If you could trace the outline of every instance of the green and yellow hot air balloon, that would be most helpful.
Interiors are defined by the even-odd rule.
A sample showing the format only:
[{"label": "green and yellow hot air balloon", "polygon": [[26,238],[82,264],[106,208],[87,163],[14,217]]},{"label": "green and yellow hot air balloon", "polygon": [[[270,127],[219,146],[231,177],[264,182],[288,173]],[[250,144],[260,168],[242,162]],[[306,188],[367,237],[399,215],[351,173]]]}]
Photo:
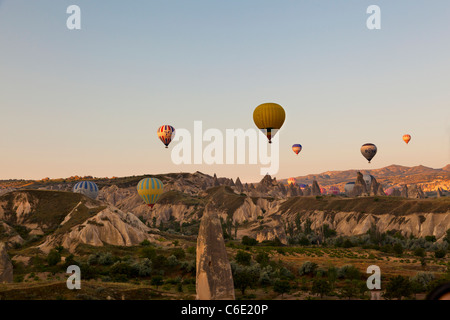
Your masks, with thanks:
[{"label": "green and yellow hot air balloon", "polygon": [[138,183],[137,188],[138,193],[147,205],[153,208],[154,205],[158,200],[160,196],[163,192],[163,183],[159,179],[155,178],[144,178]]},{"label": "green and yellow hot air balloon", "polygon": [[284,123],[286,114],[283,108],[279,104],[273,103],[264,103],[255,108],[253,114],[253,118],[254,122],[259,129],[266,135],[271,144],[271,139],[281,127]]}]

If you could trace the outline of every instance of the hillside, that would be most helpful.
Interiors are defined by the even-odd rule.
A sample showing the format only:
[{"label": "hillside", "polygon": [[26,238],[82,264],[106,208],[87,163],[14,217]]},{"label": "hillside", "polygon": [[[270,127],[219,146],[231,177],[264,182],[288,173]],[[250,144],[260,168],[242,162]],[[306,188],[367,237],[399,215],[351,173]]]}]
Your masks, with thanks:
[{"label": "hillside", "polygon": [[[409,167],[397,165],[391,165],[383,168],[370,170],[360,170],[364,174],[370,174],[376,177],[377,181],[382,184],[385,189],[390,186],[399,187],[404,184],[417,184],[421,186],[424,191],[429,192],[435,191],[439,187],[445,190],[450,190],[450,164],[440,169],[435,169],[423,166]],[[306,184],[312,184],[313,180],[317,180],[320,185],[327,186],[340,186],[342,189],[346,182],[355,181],[357,170],[347,170],[343,171],[329,171],[318,174],[311,174],[304,176],[292,176],[296,178],[297,183]],[[287,183],[287,179],[283,179],[282,182]]]}]

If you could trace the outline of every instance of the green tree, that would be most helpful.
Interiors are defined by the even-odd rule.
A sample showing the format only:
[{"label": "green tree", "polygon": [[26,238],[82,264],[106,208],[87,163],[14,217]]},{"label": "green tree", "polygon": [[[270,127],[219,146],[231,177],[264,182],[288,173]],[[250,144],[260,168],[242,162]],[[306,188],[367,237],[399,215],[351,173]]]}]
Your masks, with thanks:
[{"label": "green tree", "polygon": [[404,250],[403,246],[399,243],[396,243],[393,247],[394,252],[398,255],[402,255]]},{"label": "green tree", "polygon": [[53,249],[49,252],[49,253],[47,257],[47,262],[49,266],[53,266],[57,264],[61,261],[61,255],[57,250]]},{"label": "green tree", "polygon": [[388,299],[392,299],[396,298],[400,300],[404,297],[408,298],[412,295],[413,291],[413,289],[410,281],[407,277],[401,276],[397,276],[393,278],[392,278],[386,286],[386,291],[384,295],[384,297]]},{"label": "green tree", "polygon": [[236,266],[233,271],[233,276],[234,286],[240,290],[241,290],[242,295],[245,295],[245,291],[248,287],[252,287],[257,284],[258,281],[260,276],[259,270],[255,268],[239,266]]},{"label": "green tree", "polygon": [[346,279],[348,280],[345,280],[344,284],[341,289],[341,295],[344,297],[349,299],[349,300],[357,295],[358,291],[358,287],[356,285],[356,280],[351,280],[353,281]]},{"label": "green tree", "polygon": [[420,257],[425,257],[425,249],[420,247],[416,248],[414,251],[414,255]]},{"label": "green tree", "polygon": [[317,278],[313,280],[313,282],[311,291],[313,294],[317,294],[320,295],[321,300],[322,299],[324,295],[331,293],[331,286],[328,280],[324,279]]},{"label": "green tree", "polygon": [[338,269],[336,267],[332,266],[330,266],[327,271],[327,276],[329,281],[332,288],[333,290],[334,288],[335,282],[337,281],[338,275]]},{"label": "green tree", "polygon": [[313,262],[307,261],[302,264],[302,265],[299,269],[299,276],[315,274],[315,272],[318,267],[319,266],[315,263]]},{"label": "green tree", "polygon": [[263,267],[268,265],[270,261],[269,255],[265,252],[262,252],[258,253],[255,259],[256,261],[257,262]]},{"label": "green tree", "polygon": [[158,287],[162,285],[164,282],[162,276],[157,275],[157,276],[152,277],[151,280],[151,285],[157,286],[156,287],[158,290]]},{"label": "green tree", "polygon": [[289,282],[290,281],[284,280],[277,279],[279,280],[275,281],[273,289],[275,293],[280,293],[283,298],[284,293],[288,293],[291,289],[291,286]]},{"label": "green tree", "polygon": [[235,257],[236,262],[242,265],[246,265],[246,266],[250,265],[251,259],[251,254],[248,253],[241,250],[239,250]]},{"label": "green tree", "polygon": [[243,245],[248,246],[254,246],[258,244],[258,241],[255,239],[248,236],[243,236],[242,241],[241,241]]},{"label": "green tree", "polygon": [[442,249],[439,249],[435,251],[435,257],[439,259],[444,258],[445,258],[446,254],[446,250]]}]

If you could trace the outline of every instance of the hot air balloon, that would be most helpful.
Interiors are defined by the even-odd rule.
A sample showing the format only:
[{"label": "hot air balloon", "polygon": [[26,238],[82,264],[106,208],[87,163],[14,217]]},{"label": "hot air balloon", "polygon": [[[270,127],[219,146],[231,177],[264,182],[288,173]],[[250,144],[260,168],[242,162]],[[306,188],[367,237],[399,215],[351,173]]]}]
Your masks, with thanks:
[{"label": "hot air balloon", "polygon": [[391,187],[389,187],[389,188],[385,190],[385,194],[388,196],[394,195],[393,194],[395,190],[395,188]]},{"label": "hot air balloon", "polygon": [[405,134],[404,136],[403,134],[403,139],[406,144],[408,144],[411,139],[411,136],[409,134]]},{"label": "hot air balloon", "polygon": [[338,195],[340,192],[339,188],[335,186],[331,186],[328,191],[329,193],[334,195]]},{"label": "hot air balloon", "polygon": [[163,192],[163,183],[159,179],[155,178],[144,178],[138,183],[137,187],[138,193],[147,205],[153,208],[154,205],[158,200],[160,196]]},{"label": "hot air balloon", "polygon": [[299,186],[302,190],[303,189],[307,187],[307,184],[299,184]]},{"label": "hot air balloon", "polygon": [[367,143],[363,145],[360,150],[363,156],[367,159],[369,163],[376,154],[377,152],[377,148],[374,144],[370,143]]},{"label": "hot air balloon", "polygon": [[326,195],[327,194],[327,190],[325,188],[321,187],[320,186],[320,190],[321,194]]},{"label": "hot air balloon", "polygon": [[93,182],[89,181],[83,181],[76,183],[74,187],[73,188],[73,192],[76,193],[80,193],[92,199],[96,199],[98,195],[98,189],[97,185]]},{"label": "hot air balloon", "polygon": [[299,144],[295,144],[292,146],[292,150],[298,155],[302,149],[302,146]]},{"label": "hot air balloon", "polygon": [[346,193],[348,194],[352,192],[354,188],[355,184],[355,182],[349,182],[345,184],[344,188]]},{"label": "hot air balloon", "polygon": [[167,149],[170,143],[175,136],[175,129],[173,126],[167,125],[162,125],[157,131],[157,132],[159,139],[163,142]]},{"label": "hot air balloon", "polygon": [[264,103],[255,108],[253,114],[253,118],[254,122],[259,129],[266,135],[271,144],[271,139],[281,127],[285,120],[285,112],[283,108],[279,104],[273,103]]},{"label": "hot air balloon", "polygon": [[296,181],[296,179],[294,178],[289,178],[288,180],[288,184],[291,185],[291,184],[295,185]]}]

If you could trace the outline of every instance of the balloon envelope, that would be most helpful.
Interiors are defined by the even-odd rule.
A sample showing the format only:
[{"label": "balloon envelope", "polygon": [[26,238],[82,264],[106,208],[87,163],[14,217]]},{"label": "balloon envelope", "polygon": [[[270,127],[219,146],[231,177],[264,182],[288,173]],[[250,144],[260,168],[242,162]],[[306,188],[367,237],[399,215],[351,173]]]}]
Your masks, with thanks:
[{"label": "balloon envelope", "polygon": [[385,194],[388,196],[390,196],[394,193],[395,189],[396,188],[390,187],[389,188],[385,190]]},{"label": "balloon envelope", "polygon": [[349,182],[345,184],[344,188],[346,193],[349,193],[353,191],[355,184],[355,182]]},{"label": "balloon envelope", "polygon": [[163,192],[163,183],[159,179],[155,178],[144,178],[138,183],[137,188],[138,193],[147,205],[153,208],[154,205],[158,200],[160,196]]},{"label": "balloon envelope", "polygon": [[331,186],[328,191],[330,193],[328,194],[338,195],[340,192],[339,188],[335,186]]},{"label": "balloon envelope", "polygon": [[76,183],[74,187],[73,188],[73,192],[76,193],[80,193],[92,199],[96,199],[98,195],[98,189],[97,185],[93,182],[89,181],[83,181]]},{"label": "balloon envelope", "polygon": [[295,186],[296,180],[295,178],[290,178],[289,177],[288,182],[289,185],[294,184]]},{"label": "balloon envelope", "polygon": [[175,136],[175,129],[173,126],[167,125],[162,125],[157,131],[158,137],[163,143],[166,147],[167,148],[170,143]]},{"label": "balloon envelope", "polygon": [[255,108],[253,114],[253,118],[254,122],[259,129],[266,135],[271,144],[271,138],[276,134],[277,130],[281,128],[285,120],[285,112],[283,108],[279,104],[273,103],[264,103]]},{"label": "balloon envelope", "polygon": [[321,187],[320,188],[321,194],[326,195],[327,194],[327,190],[325,188]]},{"label": "balloon envelope", "polygon": [[298,155],[302,149],[302,146],[299,144],[295,144],[292,146],[292,150]]},{"label": "balloon envelope", "polygon": [[360,150],[362,155],[367,159],[369,163],[371,163],[370,162],[376,154],[377,152],[377,148],[374,144],[370,143],[367,143],[363,145]]},{"label": "balloon envelope", "polygon": [[403,134],[403,139],[406,144],[408,144],[411,139],[411,136],[409,134],[405,134],[404,136]]}]

